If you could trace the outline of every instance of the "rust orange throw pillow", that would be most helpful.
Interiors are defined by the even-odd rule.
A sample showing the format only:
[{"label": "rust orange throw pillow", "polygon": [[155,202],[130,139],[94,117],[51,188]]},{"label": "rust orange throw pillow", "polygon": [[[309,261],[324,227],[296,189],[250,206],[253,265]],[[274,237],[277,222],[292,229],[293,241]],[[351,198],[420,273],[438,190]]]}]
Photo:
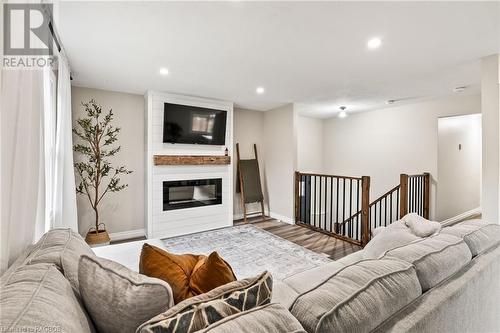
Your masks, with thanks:
[{"label": "rust orange throw pillow", "polygon": [[172,289],[176,305],[183,300],[208,291],[218,286],[237,280],[230,266],[215,252],[211,253],[208,257],[201,255],[186,254],[180,255],[170,253],[160,248],[145,243],[142,249],[139,266],[139,272],[145,275],[161,279],[169,283]]},{"label": "rust orange throw pillow", "polygon": [[229,264],[220,257],[217,252],[213,252],[207,257],[200,258],[193,270],[190,281],[190,287],[193,292],[197,294],[205,293],[217,287],[236,280],[235,274]]}]

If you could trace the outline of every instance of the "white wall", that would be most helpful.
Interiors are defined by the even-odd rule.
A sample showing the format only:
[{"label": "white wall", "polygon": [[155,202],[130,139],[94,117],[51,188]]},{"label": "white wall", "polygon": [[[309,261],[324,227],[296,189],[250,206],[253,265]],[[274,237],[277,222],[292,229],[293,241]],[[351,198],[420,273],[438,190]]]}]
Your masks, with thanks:
[{"label": "white wall", "polygon": [[[243,212],[240,199],[240,194],[236,192],[236,186],[238,179],[236,176],[237,165],[236,160],[236,143],[239,143],[241,159],[249,159],[254,157],[253,143],[257,145],[259,161],[259,165],[264,197],[266,215],[269,211],[267,203],[268,196],[266,190],[265,167],[264,122],[264,112],[260,111],[247,110],[243,109],[234,109],[234,142],[233,155],[234,159],[233,168],[234,189],[233,191],[234,195],[233,206],[234,218],[238,219],[243,217]],[[247,212],[261,211],[261,206],[257,203],[247,205]]]},{"label": "white wall", "polygon": [[[115,157],[109,158],[114,165],[124,165],[134,173],[128,175],[122,175],[122,180],[130,186],[120,192],[107,194],[100,204],[100,221],[106,224],[108,232],[113,233],[140,229],[144,229],[144,100],[143,96],[102,90],[78,87],[72,86],[72,103],[73,123],[75,124],[77,119],[85,116],[81,102],[87,102],[93,97],[105,112],[113,108],[114,118],[113,125],[121,128],[116,145],[121,145],[122,149]],[[85,234],[90,226],[94,224],[94,213],[86,197],[82,195],[77,195],[78,220],[80,233]],[[79,154],[75,154],[75,161],[79,159]]]},{"label": "white wall", "polygon": [[270,206],[271,216],[282,220],[286,222],[292,223],[294,215],[294,172],[297,166],[296,131],[295,127],[296,115],[293,105],[291,104],[278,108],[264,112],[264,143],[265,149],[264,156],[269,208]]},{"label": "white wall", "polygon": [[499,175],[500,171],[500,118],[499,114],[500,102],[500,63],[499,54],[483,58],[481,67],[482,75],[481,88],[482,92],[481,97],[483,130],[483,158],[482,175],[483,179],[482,198],[482,203],[483,219],[490,221],[500,223],[500,212],[499,208],[500,202],[500,179]]},{"label": "white wall", "polygon": [[399,173],[415,174],[425,172],[430,172],[433,179],[431,189],[431,218],[435,218],[437,169],[438,161],[438,117],[477,113],[481,111],[480,95],[458,95],[446,98],[408,105],[396,106],[368,112],[353,114],[344,119],[334,118],[325,121],[323,138],[324,144],[324,164],[325,172],[335,174],[357,176],[371,176],[371,198],[372,200],[399,183]]},{"label": "white wall", "polygon": [[296,125],[297,131],[297,169],[302,172],[321,173],[323,170],[323,120],[321,119],[302,116],[298,116]]},{"label": "white wall", "polygon": [[481,114],[440,118],[438,122],[438,177],[436,215],[437,220],[442,221],[456,216],[467,211],[480,207],[481,203]]}]

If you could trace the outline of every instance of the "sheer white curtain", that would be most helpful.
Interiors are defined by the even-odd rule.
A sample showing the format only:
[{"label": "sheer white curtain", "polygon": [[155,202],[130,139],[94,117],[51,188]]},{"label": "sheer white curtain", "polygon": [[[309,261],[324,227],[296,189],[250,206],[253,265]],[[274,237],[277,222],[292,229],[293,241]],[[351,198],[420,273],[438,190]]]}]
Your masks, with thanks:
[{"label": "sheer white curtain", "polygon": [[75,180],[73,160],[72,121],[70,73],[68,63],[64,54],[60,53],[58,57],[57,96],[55,147],[53,185],[53,195],[51,205],[51,213],[50,228],[70,228],[78,232],[77,214],[75,184]]},{"label": "sheer white curtain", "polygon": [[78,233],[74,171],[73,164],[71,104],[71,92],[69,68],[66,58],[61,53],[58,57],[58,69],[56,75],[51,69],[29,70],[2,70],[1,129],[1,207],[0,274],[22,253],[27,246],[38,240],[43,233],[50,229],[59,227],[70,228]]},{"label": "sheer white curtain", "polygon": [[44,186],[43,139],[44,89],[43,70],[2,70],[1,129],[1,234],[0,272],[4,271],[12,261],[20,255],[27,246],[38,239],[45,229],[43,193],[40,188]]}]

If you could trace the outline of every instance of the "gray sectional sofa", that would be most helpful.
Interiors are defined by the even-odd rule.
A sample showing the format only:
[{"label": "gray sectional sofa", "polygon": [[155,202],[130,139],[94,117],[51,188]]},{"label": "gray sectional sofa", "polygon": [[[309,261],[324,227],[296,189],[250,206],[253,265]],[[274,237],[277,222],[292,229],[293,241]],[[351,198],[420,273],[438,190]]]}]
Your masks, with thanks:
[{"label": "gray sectional sofa", "polygon": [[[362,251],[323,266],[291,276],[282,281],[274,281],[271,303],[224,319],[202,331],[215,333],[230,332],[418,332],[500,332],[500,227],[475,220],[445,228],[438,234],[387,250],[376,259],[365,259]],[[79,236],[68,230],[58,230],[47,234],[20,257],[0,279],[0,331],[5,332],[31,331],[36,332],[95,332],[96,328],[80,297],[78,281],[78,258],[82,255],[92,256],[92,251]]]}]

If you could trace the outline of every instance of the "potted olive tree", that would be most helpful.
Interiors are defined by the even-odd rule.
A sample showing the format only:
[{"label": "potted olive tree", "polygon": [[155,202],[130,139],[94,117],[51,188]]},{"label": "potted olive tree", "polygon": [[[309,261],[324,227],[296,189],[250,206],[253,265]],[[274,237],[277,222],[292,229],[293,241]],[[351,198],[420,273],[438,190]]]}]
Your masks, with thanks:
[{"label": "potted olive tree", "polygon": [[100,221],[99,216],[99,205],[104,197],[111,192],[118,192],[129,186],[121,182],[120,175],[125,174],[129,174],[133,171],[128,170],[123,166],[114,167],[108,159],[120,152],[121,146],[111,146],[116,142],[120,128],[111,125],[113,118],[113,113],[111,109],[104,115],[101,106],[99,106],[93,98],[87,103],[82,103],[86,113],[86,117],[77,120],[77,124],[73,129],[73,133],[80,139],[78,143],[73,146],[74,151],[80,154],[81,158],[74,164],[76,172],[80,179],[76,189],[77,193],[86,196],[95,214],[95,224],[89,228],[86,237],[86,241],[91,245],[101,245],[109,243],[110,239],[105,224]]}]

